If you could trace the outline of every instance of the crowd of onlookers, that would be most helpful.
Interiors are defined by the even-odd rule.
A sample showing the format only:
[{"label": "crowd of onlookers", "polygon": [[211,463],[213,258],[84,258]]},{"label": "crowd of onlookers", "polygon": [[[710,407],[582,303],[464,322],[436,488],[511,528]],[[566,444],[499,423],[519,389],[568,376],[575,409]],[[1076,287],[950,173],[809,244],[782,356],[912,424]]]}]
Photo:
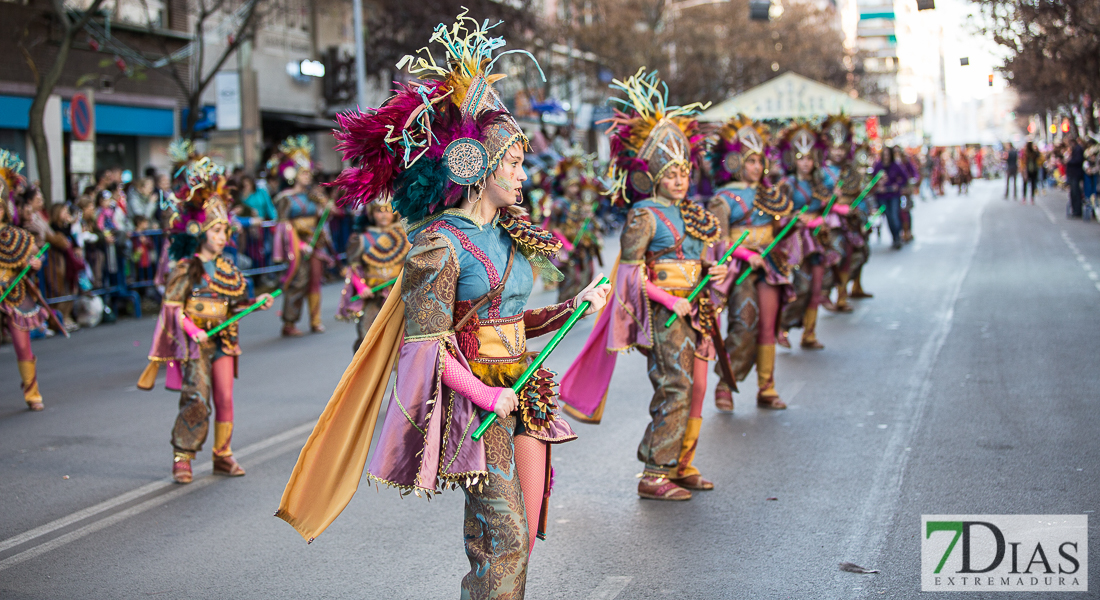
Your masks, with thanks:
[{"label": "crowd of onlookers", "polygon": [[[50,244],[39,282],[46,297],[61,315],[64,326],[71,331],[115,318],[111,294],[95,293],[125,288],[135,301],[144,303],[147,311],[156,307],[160,298],[154,279],[162,250],[161,230],[168,225],[172,177],[148,167],[141,178],[119,168],[107,168],[96,174],[95,183],[80,190],[71,201],[54,203],[47,208],[42,192],[32,183],[23,183],[9,195],[17,225],[31,231],[39,245]],[[257,178],[237,169],[226,178],[225,194],[231,213],[247,228],[257,252],[269,251],[262,239],[264,223],[277,219],[274,197],[279,191],[279,178],[262,173]],[[314,193],[328,194],[328,188],[318,186]],[[240,260],[247,263],[256,259],[241,255]]]},{"label": "crowd of onlookers", "polygon": [[1001,158],[1006,179],[1005,198],[1017,197],[1017,177],[1022,180],[1024,189],[1022,197],[1026,201],[1030,190],[1030,199],[1033,204],[1036,187],[1053,186],[1068,189],[1067,216],[1071,218],[1097,218],[1097,184],[1100,177],[1100,142],[1094,139],[1083,139],[1071,133],[1067,135],[1057,143],[1040,150],[1032,141],[1021,151],[1008,144],[1004,148]]}]

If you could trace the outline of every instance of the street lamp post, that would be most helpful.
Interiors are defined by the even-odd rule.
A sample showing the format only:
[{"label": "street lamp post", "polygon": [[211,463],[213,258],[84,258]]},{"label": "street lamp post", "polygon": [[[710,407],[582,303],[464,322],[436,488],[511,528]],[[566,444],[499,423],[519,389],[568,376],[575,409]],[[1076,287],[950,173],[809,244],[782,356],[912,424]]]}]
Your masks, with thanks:
[{"label": "street lamp post", "polygon": [[355,53],[356,95],[356,102],[360,109],[366,106],[366,82],[364,18],[362,0],[353,0],[354,37]]}]

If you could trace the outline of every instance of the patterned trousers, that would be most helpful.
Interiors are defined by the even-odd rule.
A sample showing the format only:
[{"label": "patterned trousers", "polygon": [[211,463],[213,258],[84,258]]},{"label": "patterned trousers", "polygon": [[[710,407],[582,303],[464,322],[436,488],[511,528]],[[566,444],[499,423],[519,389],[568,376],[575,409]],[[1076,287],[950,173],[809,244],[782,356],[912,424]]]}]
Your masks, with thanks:
[{"label": "patterned trousers", "polygon": [[677,468],[690,409],[696,341],[696,333],[684,319],[676,319],[671,327],[665,329],[664,324],[673,313],[662,305],[650,303],[655,333],[652,349],[648,353],[648,375],[655,390],[649,408],[651,421],[647,426],[637,452],[638,459],[646,464],[646,470],[656,474],[667,474]]},{"label": "patterned trousers", "polygon": [[464,544],[471,568],[461,581],[461,600],[520,600],[524,599],[529,553],[528,529],[519,478],[515,471],[513,436],[515,416],[499,420],[487,430],[483,438],[488,476],[481,484],[465,488]]}]

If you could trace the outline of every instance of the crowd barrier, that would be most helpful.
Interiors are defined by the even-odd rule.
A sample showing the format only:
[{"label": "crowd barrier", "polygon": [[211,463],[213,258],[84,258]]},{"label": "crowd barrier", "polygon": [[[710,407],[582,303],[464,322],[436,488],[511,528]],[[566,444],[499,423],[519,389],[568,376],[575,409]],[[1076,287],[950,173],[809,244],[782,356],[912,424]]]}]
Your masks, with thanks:
[{"label": "crowd barrier", "polygon": [[[107,306],[122,304],[130,307],[135,318],[142,318],[142,298],[150,298],[159,303],[161,293],[157,288],[156,276],[160,257],[166,250],[164,232],[158,228],[125,234],[116,234],[112,242],[102,241],[84,246],[84,261],[88,268],[75,276],[65,277],[50,266],[50,260],[65,260],[65,254],[52,248],[43,258],[43,265],[38,274],[39,287],[50,306],[76,301],[82,295],[102,296]],[[286,271],[286,263],[276,263],[272,257],[274,232],[277,221],[263,221],[252,218],[240,218],[240,227],[233,233],[225,252],[248,279],[249,295],[253,295],[256,282],[262,279],[266,287],[277,286],[277,274]],[[352,230],[353,215],[334,215],[326,223],[338,259],[343,259]]]}]

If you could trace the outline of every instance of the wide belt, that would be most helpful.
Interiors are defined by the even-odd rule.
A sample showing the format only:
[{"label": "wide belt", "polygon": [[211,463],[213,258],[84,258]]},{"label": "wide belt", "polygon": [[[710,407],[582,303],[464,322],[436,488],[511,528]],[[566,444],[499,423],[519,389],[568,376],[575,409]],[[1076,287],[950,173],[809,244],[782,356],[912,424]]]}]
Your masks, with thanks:
[{"label": "wide belt", "polygon": [[759,252],[768,246],[774,239],[774,232],[771,224],[766,225],[743,227],[731,227],[729,234],[729,243],[735,243],[746,230],[750,233],[742,244],[742,247]]}]

